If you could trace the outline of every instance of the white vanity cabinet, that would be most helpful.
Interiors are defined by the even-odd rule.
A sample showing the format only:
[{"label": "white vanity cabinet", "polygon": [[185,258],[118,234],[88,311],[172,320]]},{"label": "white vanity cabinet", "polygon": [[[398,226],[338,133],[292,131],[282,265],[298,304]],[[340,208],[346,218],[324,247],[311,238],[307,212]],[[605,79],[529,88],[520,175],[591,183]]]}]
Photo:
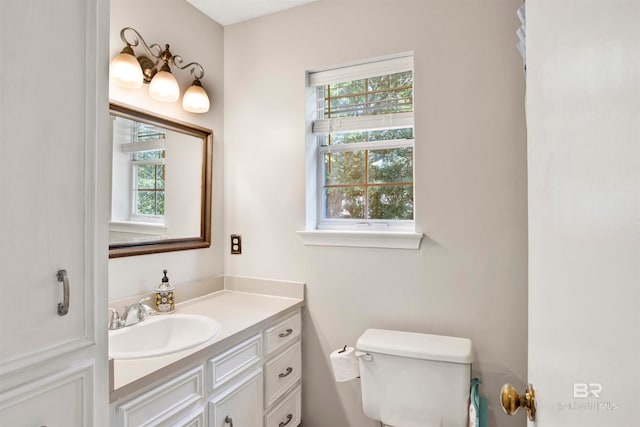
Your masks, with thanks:
[{"label": "white vanity cabinet", "polygon": [[244,331],[249,337],[226,348],[218,349],[170,378],[156,382],[133,394],[120,399],[112,404],[112,427],[158,426],[221,427],[294,427],[300,425],[301,397],[301,314],[298,308],[281,316],[263,327],[256,327],[253,334],[249,331]]},{"label": "white vanity cabinet", "polygon": [[[98,425],[107,417],[106,303],[107,297],[107,251],[106,228],[108,198],[97,188],[103,183],[108,159],[104,155],[108,121],[107,77],[109,5],[97,0],[42,1],[38,0],[2,1],[0,5],[0,198],[0,292],[3,303],[0,312],[0,424],[10,426],[75,426]],[[60,46],[74,54],[64,55],[64,66],[47,69],[45,78],[41,64],[53,64],[60,61]]]}]

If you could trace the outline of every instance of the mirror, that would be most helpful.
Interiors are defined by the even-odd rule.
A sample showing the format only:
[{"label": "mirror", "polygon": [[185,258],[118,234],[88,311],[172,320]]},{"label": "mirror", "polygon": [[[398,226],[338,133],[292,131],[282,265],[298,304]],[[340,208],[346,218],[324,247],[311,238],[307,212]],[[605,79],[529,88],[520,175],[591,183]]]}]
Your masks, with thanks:
[{"label": "mirror", "polygon": [[112,160],[111,219],[109,225],[109,258],[210,247],[211,228],[212,130],[167,118],[112,102],[109,107],[112,118]]}]

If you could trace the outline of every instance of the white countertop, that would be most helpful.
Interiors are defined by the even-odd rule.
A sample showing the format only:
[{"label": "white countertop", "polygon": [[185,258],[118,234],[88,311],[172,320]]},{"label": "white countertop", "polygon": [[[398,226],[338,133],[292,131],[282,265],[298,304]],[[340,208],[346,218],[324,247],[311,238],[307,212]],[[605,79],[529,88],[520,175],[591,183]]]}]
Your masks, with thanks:
[{"label": "white countertop", "polygon": [[265,326],[280,315],[303,305],[303,299],[268,295],[228,290],[223,290],[184,302],[176,305],[175,313],[204,315],[213,318],[221,324],[221,331],[216,337],[196,347],[177,353],[153,358],[126,360],[114,360],[112,365],[113,387],[110,394],[110,402],[114,401],[138,390],[156,380],[168,376],[165,368],[171,365],[171,370],[182,368],[206,356],[215,351],[217,346],[221,349],[230,343],[238,335]]}]

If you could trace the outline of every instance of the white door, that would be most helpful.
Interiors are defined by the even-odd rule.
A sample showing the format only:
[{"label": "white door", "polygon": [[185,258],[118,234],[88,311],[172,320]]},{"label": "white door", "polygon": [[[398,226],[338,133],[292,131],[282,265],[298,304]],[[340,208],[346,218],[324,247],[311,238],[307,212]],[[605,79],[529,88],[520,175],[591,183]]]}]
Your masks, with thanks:
[{"label": "white door", "polygon": [[[94,415],[101,421],[107,413],[106,306],[106,277],[107,255],[105,231],[108,198],[96,189],[106,168],[101,146],[106,144],[107,126],[108,3],[96,0],[0,0],[0,301],[0,418],[7,419],[22,412],[26,414],[17,425],[32,425],[36,422],[49,425],[94,425]],[[59,313],[58,306],[65,301],[63,284],[68,283],[68,308]],[[83,422],[75,423],[81,413]]]},{"label": "white door", "polygon": [[527,88],[529,215],[529,379],[535,389],[538,409],[534,425],[538,427],[640,427],[640,1],[615,1],[527,0]]}]

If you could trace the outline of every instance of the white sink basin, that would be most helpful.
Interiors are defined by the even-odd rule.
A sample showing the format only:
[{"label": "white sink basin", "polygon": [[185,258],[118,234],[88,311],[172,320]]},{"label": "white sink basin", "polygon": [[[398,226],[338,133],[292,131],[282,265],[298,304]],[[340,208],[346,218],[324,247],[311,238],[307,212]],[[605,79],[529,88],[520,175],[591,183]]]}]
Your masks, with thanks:
[{"label": "white sink basin", "polygon": [[155,357],[178,352],[197,346],[213,338],[219,334],[221,327],[220,323],[208,317],[198,315],[178,314],[170,314],[168,315],[154,315],[135,325],[122,328],[117,330],[109,331],[109,357],[115,359],[135,359]]}]

